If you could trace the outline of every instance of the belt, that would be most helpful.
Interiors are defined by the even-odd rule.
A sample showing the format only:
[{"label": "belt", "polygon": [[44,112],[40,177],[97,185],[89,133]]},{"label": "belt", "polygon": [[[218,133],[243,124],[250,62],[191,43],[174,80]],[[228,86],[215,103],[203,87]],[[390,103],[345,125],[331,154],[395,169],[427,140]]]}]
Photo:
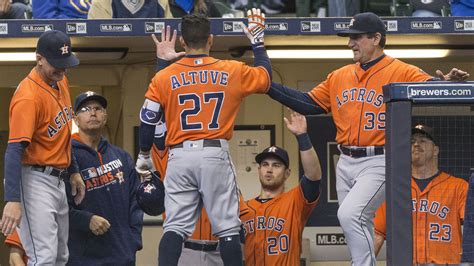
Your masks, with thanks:
[{"label": "belt", "polygon": [[67,173],[66,169],[61,169],[48,166],[33,165],[31,168],[32,170],[44,173],[48,175],[54,176],[60,178],[64,178]]},{"label": "belt", "polygon": [[367,157],[371,156],[380,155],[384,154],[384,146],[380,146],[362,147],[357,147],[353,148],[344,146],[343,145],[339,145],[339,150],[345,155],[355,158]]},{"label": "belt", "polygon": [[218,246],[218,243],[202,243],[185,241],[184,243],[184,247],[190,249],[200,251],[216,251]]},{"label": "belt", "polygon": [[[221,141],[217,139],[204,139],[203,142],[203,147],[221,147]],[[179,143],[181,144],[177,144],[170,147],[172,149],[178,148],[182,148],[184,147],[183,143]]]}]

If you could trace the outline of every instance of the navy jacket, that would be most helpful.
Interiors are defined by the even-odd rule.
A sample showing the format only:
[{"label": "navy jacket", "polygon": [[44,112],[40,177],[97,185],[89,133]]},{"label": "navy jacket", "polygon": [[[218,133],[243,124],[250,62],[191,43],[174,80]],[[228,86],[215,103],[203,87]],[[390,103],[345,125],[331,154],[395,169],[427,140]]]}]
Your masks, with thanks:
[{"label": "navy jacket", "polygon": [[[142,248],[141,234],[143,221],[143,213],[139,208],[136,201],[135,192],[140,181],[134,167],[133,161],[128,153],[102,139],[97,152],[79,141],[75,134],[72,144],[72,149],[78,164],[79,170],[86,186],[85,198],[81,204],[75,206],[71,192],[70,182],[65,182],[70,209],[69,216],[69,239],[68,244],[70,255],[68,265],[134,265],[136,251]],[[92,215],[98,215],[108,220],[111,226],[105,234],[96,237],[90,230],[89,225]]]}]

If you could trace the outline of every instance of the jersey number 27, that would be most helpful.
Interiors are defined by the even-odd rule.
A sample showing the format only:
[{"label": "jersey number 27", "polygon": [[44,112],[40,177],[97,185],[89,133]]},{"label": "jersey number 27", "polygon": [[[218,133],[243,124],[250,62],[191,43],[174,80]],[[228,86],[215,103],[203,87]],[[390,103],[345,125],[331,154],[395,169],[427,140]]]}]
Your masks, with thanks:
[{"label": "jersey number 27", "polygon": [[179,105],[183,105],[187,102],[191,102],[192,106],[188,108],[185,108],[181,111],[180,116],[181,129],[184,131],[195,130],[199,130],[203,129],[203,122],[198,122],[192,123],[188,122],[188,117],[192,117],[197,116],[200,114],[202,108],[202,104],[211,104],[211,102],[215,102],[214,108],[211,121],[206,127],[210,130],[214,130],[219,129],[219,116],[221,111],[224,98],[224,92],[207,92],[209,93],[204,93],[202,98],[197,94],[193,93],[185,94],[178,94]]}]

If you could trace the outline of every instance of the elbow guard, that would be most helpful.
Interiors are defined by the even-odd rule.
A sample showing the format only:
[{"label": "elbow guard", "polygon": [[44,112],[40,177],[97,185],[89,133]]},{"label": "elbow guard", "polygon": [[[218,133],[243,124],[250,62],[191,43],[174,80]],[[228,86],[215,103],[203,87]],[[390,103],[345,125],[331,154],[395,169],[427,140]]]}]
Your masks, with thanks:
[{"label": "elbow guard", "polygon": [[146,124],[151,125],[158,125],[158,124],[161,120],[163,114],[161,111],[161,105],[158,103],[148,99],[145,99],[145,101],[141,109],[140,114],[140,121]]}]

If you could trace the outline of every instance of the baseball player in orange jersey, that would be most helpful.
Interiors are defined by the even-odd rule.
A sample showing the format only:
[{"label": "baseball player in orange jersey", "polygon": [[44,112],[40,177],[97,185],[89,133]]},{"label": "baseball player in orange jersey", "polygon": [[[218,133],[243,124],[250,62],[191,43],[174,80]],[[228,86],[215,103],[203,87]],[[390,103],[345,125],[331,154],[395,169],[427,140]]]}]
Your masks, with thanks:
[{"label": "baseball player in orange jersey", "polygon": [[231,138],[235,119],[241,102],[247,95],[254,93],[264,93],[268,90],[271,80],[271,66],[263,44],[264,19],[259,10],[250,11],[248,36],[253,46],[256,67],[250,67],[240,62],[218,60],[208,56],[214,38],[210,33],[210,22],[205,16],[195,14],[187,15],[182,18],[180,43],[185,48],[186,56],[155,75],[146,94],[146,99],[141,111],[140,140],[140,153],[138,157],[136,168],[139,173],[146,174],[153,168],[149,154],[152,144],[155,126],[159,121],[163,110],[167,127],[166,146],[170,147],[167,172],[165,182],[165,207],[167,216],[164,223],[164,234],[161,240],[159,250],[159,265],[177,265],[182,248],[183,241],[193,232],[200,210],[204,206],[208,213],[214,235],[218,236],[220,253],[225,265],[242,265],[242,255],[239,238],[240,225],[239,214],[239,197],[235,177],[235,172],[230,158],[227,140]]},{"label": "baseball player in orange jersey", "polygon": [[[461,262],[461,251],[462,235],[461,222],[464,218],[464,213],[468,184],[465,180],[450,175],[438,169],[438,161],[439,149],[433,136],[433,129],[423,125],[417,125],[412,130],[412,184],[413,222],[413,264],[426,264],[430,263],[441,264],[457,264]],[[377,255],[386,237],[386,207],[385,202],[377,211],[374,221],[375,225],[375,250]]]},{"label": "baseball player in orange jersey", "polygon": [[[10,103],[9,121],[10,125],[9,139],[5,157],[5,199],[7,203],[4,209],[1,226],[3,234],[8,235],[19,225],[19,234],[31,265],[64,265],[68,259],[67,241],[68,237],[68,210],[63,179],[71,162],[71,123],[73,116],[67,79],[65,75],[67,68],[78,65],[79,61],[71,52],[71,42],[67,35],[59,31],[47,31],[40,36],[36,52],[36,65],[26,78],[20,83]],[[84,184],[79,174],[71,175],[72,193],[75,197],[76,202],[80,202],[84,196]],[[77,167],[71,164],[70,173],[77,173]]]},{"label": "baseball player in orange jersey", "polygon": [[13,266],[23,266],[27,264],[28,258],[26,255],[22,245],[20,239],[16,230],[14,230],[13,233],[7,236],[4,243],[10,248],[9,255],[9,264]]},{"label": "baseball player in orange jersey", "polygon": [[[184,242],[182,252],[178,264],[182,266],[192,265],[201,266],[222,266],[223,262],[218,249],[218,242],[219,238],[213,235],[211,226],[207,212],[202,208],[201,214],[196,224],[193,234]],[[169,148],[165,146],[166,130],[166,123],[162,120],[155,126],[155,132],[151,155],[155,169],[161,174],[162,182],[166,174],[166,169],[169,152]],[[176,36],[176,31],[173,32],[173,37],[171,37],[171,30],[169,26],[166,29],[166,35],[163,31],[161,43],[153,34],[152,36],[156,45],[157,51],[157,71],[160,71],[168,66],[170,62],[161,59],[167,56],[160,54],[171,49],[172,53],[179,57],[180,55],[175,53],[174,49]],[[245,214],[248,210],[245,204],[240,204],[240,214]],[[243,199],[242,196],[240,202],[243,203]]]},{"label": "baseball player in orange jersey", "polygon": [[[306,115],[310,114],[331,113],[337,130],[336,140],[342,154],[338,162],[336,172],[336,186],[339,205],[338,218],[347,241],[353,265],[375,265],[373,242],[373,217],[376,210],[385,199],[385,158],[384,154],[385,134],[385,106],[383,100],[382,86],[394,82],[423,82],[434,78],[415,66],[407,64],[384,54],[386,35],[385,25],[379,17],[372,13],[362,13],[354,16],[347,30],[341,31],[339,35],[349,37],[348,46],[353,52],[354,64],[347,65],[330,73],[325,80],[309,92],[304,93],[273,82],[268,92],[269,96],[298,112]],[[453,68],[446,76],[438,69],[437,74],[441,80],[466,80],[470,74]]]},{"label": "baseball player in orange jersey", "polygon": [[301,246],[303,229],[309,216],[317,203],[320,192],[319,188],[321,177],[321,170],[318,158],[307,133],[307,126],[305,116],[292,112],[290,119],[285,119],[286,126],[297,138],[299,147],[301,162],[304,171],[300,177],[300,184],[285,193],[285,183],[291,173],[289,166],[289,157],[285,150],[272,145],[256,156],[255,160],[259,164],[258,168],[261,191],[259,196],[246,202],[250,211],[241,217],[246,238],[244,246],[245,265],[265,266],[282,265],[291,266],[300,264]]}]

